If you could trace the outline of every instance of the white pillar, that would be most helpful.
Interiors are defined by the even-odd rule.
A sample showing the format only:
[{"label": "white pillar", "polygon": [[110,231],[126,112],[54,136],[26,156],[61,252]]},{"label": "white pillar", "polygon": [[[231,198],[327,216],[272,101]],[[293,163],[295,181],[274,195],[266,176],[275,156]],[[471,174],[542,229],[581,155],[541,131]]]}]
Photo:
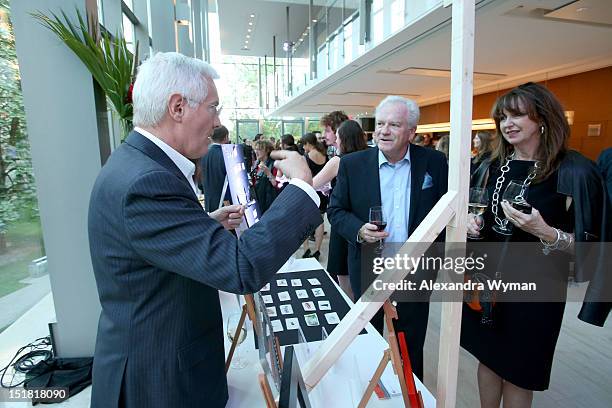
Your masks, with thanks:
[{"label": "white pillar", "polygon": [[[452,0],[451,72],[451,87],[450,118],[451,126],[449,156],[449,191],[457,191],[457,198],[454,203],[456,216],[447,227],[446,243],[461,243],[466,241],[467,207],[469,183],[473,87],[475,0]],[[462,309],[462,298],[452,302],[446,302],[442,304],[437,385],[437,408],[452,408],[456,406],[457,381]],[[449,255],[450,248],[447,244],[447,255]]]},{"label": "white pillar", "polygon": [[[90,191],[101,167],[101,163],[92,77],[82,63],[56,36],[33,19],[29,14],[38,10],[59,14],[58,2],[53,0],[11,0],[11,14],[15,33],[17,54],[19,62],[28,130],[42,226],[57,320],[54,331],[56,351],[60,357],[93,356],[100,307],[90,258],[87,229],[87,216]],[[60,6],[70,16],[75,17],[75,5],[84,17],[86,0],[64,0]]]},{"label": "white pillar", "polygon": [[175,9],[172,1],[162,0],[149,1],[150,10],[149,11],[149,34],[153,41],[153,48],[155,51],[164,52],[177,51],[176,46],[175,17]]}]

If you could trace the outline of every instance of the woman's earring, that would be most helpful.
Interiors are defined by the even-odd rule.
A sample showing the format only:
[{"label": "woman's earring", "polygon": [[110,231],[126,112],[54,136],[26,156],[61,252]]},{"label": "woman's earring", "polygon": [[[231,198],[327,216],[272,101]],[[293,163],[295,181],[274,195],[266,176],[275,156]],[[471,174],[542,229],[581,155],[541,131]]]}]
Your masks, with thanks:
[{"label": "woman's earring", "polygon": [[544,125],[541,125],[540,130],[541,135],[543,135],[545,131],[545,129]]}]

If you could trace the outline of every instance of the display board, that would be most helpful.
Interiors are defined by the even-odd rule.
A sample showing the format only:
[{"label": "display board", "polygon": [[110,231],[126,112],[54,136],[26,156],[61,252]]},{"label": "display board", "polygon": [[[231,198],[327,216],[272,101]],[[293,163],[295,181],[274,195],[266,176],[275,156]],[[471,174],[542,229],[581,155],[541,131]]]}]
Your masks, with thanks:
[{"label": "display board", "polygon": [[[277,274],[271,281],[263,287],[259,293],[265,304],[267,313],[274,332],[279,339],[281,346],[299,343],[298,327],[302,329],[306,342],[318,341],[322,340],[323,328],[329,333],[333,331],[342,318],[348,313],[350,307],[329,276],[323,269],[318,269]],[[361,334],[365,333],[364,329]]]},{"label": "display board", "polygon": [[227,186],[230,190],[233,204],[245,205],[245,216],[246,226],[241,226],[240,232],[244,229],[250,227],[259,221],[260,212],[254,194],[252,194],[250,186],[244,161],[242,146],[233,144],[221,144],[227,176]]}]

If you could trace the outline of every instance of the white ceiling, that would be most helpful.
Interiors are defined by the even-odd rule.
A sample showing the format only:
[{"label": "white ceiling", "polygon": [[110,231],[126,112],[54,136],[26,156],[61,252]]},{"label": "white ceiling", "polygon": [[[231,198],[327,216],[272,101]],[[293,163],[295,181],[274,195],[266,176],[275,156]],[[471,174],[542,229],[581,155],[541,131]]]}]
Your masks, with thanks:
[{"label": "white ceiling", "polygon": [[[483,74],[475,76],[474,87],[476,95],[509,87],[530,80],[538,81],[577,73],[612,65],[612,16],[610,0],[477,0],[474,71]],[[352,114],[371,113],[375,105],[387,94],[404,94],[424,105],[448,100],[450,79],[447,72],[450,68],[451,30],[450,20],[451,8],[440,7],[410,26],[397,33],[293,99],[271,115],[276,116],[316,116],[331,110],[342,109]],[[250,1],[219,0],[219,9],[222,32],[222,50],[231,50],[235,35],[243,42],[237,30],[226,31],[224,36],[222,12],[225,7],[235,7],[232,26],[240,26],[239,21],[245,20],[251,10],[255,10],[266,29],[276,27],[281,38],[285,38],[285,2],[256,0]],[[272,17],[275,12],[279,21],[268,21],[263,15]],[[254,5],[252,9],[244,9],[246,3]],[[272,37],[262,29],[258,34]],[[262,44],[267,41],[272,41],[262,38]],[[243,2],[243,7],[235,5]]]}]

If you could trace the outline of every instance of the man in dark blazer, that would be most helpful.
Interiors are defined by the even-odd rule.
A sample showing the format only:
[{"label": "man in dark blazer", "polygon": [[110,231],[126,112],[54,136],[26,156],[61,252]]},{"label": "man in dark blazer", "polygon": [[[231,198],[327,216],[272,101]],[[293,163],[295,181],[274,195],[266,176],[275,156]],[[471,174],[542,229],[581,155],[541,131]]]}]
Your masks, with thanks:
[{"label": "man in dark blazer", "polygon": [[[229,130],[223,125],[215,128],[211,137],[212,142],[209,146],[207,154],[202,157],[201,162],[202,168],[203,190],[205,198],[205,208],[208,213],[212,212],[216,210],[220,207],[221,197],[225,183],[226,175],[226,170],[221,145],[229,143]],[[224,196],[224,200],[231,200],[230,190],[227,186]]]},{"label": "man in dark blazer", "polygon": [[89,214],[89,236],[91,256],[102,309],[99,321],[93,368],[92,407],[224,407],[229,397],[224,367],[224,337],[218,290],[240,293],[254,293],[267,282],[321,221],[316,194],[312,188],[310,172],[304,160],[297,153],[277,152],[276,164],[292,181],[259,222],[236,239],[227,229],[236,227],[244,213],[242,206],[228,206],[207,215],[197,200],[193,174],[195,167],[192,161],[204,155],[214,127],[219,126],[217,91],[213,80],[218,75],[207,63],[176,53],[158,53],[141,65],[133,90],[135,131],[113,153],[99,174],[91,195]]},{"label": "man in dark blazer", "polygon": [[[409,144],[414,137],[419,117],[419,108],[413,101],[395,96],[390,96],[383,100],[376,110],[376,127],[375,136],[377,147],[353,153],[342,157],[335,186],[327,213],[332,225],[349,243],[348,265],[352,289],[356,295],[361,295],[368,288],[362,287],[361,278],[362,249],[366,245],[375,245],[380,239],[399,244],[403,244],[447,190],[448,180],[448,166],[445,156],[437,151]],[[397,309],[399,318],[395,323],[396,331],[405,331],[413,371],[419,378],[423,379],[423,352],[429,309],[429,301],[398,302]],[[369,223],[369,208],[382,205],[387,225],[385,230],[379,232],[377,226]],[[383,324],[382,311],[371,320],[377,329],[382,332]]]}]

